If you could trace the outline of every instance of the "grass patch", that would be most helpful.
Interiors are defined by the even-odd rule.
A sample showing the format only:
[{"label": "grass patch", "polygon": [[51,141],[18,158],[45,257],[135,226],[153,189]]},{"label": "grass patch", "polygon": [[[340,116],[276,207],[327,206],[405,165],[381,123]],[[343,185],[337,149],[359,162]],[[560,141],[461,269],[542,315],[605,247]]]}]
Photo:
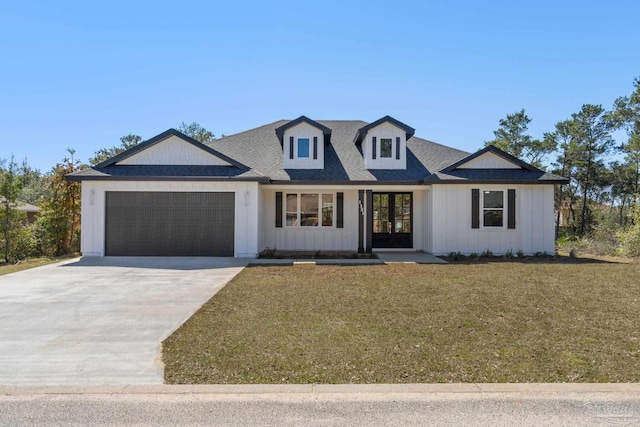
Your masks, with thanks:
[{"label": "grass patch", "polygon": [[575,262],[575,263],[541,262],[491,262],[448,265],[393,265],[342,267],[328,266],[248,267],[163,343],[166,383],[336,383],[517,382],[640,382],[640,263]]},{"label": "grass patch", "polygon": [[0,276],[25,270],[50,264],[58,262],[79,256],[78,254],[74,254],[57,257],[50,257],[34,258],[30,259],[22,260],[16,263],[11,263],[7,264],[3,262],[5,261],[0,262]]}]

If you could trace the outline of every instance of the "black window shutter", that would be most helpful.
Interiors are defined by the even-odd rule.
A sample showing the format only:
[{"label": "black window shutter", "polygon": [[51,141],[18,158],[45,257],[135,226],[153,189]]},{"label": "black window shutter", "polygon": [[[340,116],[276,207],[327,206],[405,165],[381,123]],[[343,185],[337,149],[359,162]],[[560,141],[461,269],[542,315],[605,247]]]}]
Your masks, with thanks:
[{"label": "black window shutter", "polygon": [[336,195],[336,227],[339,228],[344,228],[344,217],[343,213],[344,207],[343,208],[344,202],[344,193],[339,191]]},{"label": "black window shutter", "polygon": [[283,224],[283,193],[281,192],[276,192],[275,195],[276,200],[275,201],[276,204],[275,209],[275,224],[276,228],[282,228]]},{"label": "black window shutter", "polygon": [[516,189],[508,189],[508,197],[507,204],[508,210],[507,217],[508,229],[516,229],[516,211],[515,213],[516,205]]},{"label": "black window shutter", "polygon": [[289,158],[292,159],[294,158],[294,138],[292,135],[289,140],[290,149]]},{"label": "black window shutter", "polygon": [[317,159],[318,157],[318,139],[319,138],[315,137],[313,139],[313,159]]},{"label": "black window shutter", "polygon": [[396,137],[396,159],[399,160],[400,158],[400,137]]},{"label": "black window shutter", "polygon": [[471,208],[472,212],[471,213],[471,228],[478,229],[480,225],[480,196],[479,189],[472,189],[472,204]]},{"label": "black window shutter", "polygon": [[376,150],[377,152],[376,141],[377,143],[376,137],[373,137],[372,140],[372,152],[373,150],[372,157],[374,159],[376,159]]}]

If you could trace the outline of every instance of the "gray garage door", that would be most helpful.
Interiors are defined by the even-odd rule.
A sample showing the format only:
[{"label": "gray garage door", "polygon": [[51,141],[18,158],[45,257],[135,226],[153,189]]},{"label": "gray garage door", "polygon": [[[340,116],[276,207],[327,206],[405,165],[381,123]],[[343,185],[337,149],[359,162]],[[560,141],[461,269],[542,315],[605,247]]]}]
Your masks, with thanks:
[{"label": "gray garage door", "polygon": [[106,228],[105,232],[106,244],[105,253],[110,256],[234,256],[234,193],[188,192],[106,192]]}]

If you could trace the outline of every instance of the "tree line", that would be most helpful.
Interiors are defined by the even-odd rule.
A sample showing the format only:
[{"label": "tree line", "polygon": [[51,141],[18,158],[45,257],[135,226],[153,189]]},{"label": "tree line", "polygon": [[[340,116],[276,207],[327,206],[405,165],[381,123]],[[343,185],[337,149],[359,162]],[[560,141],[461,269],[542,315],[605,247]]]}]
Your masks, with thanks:
[{"label": "tree line", "polygon": [[[554,129],[544,133],[542,138],[535,139],[526,132],[531,121],[523,109],[499,121],[499,128],[494,132],[495,140],[486,141],[484,145],[493,145],[540,168],[569,179],[569,184],[557,186],[555,196],[556,218],[556,233],[558,237],[574,236],[578,238],[591,237],[607,238],[615,243],[626,242],[618,245],[619,253],[640,255],[640,237],[633,234],[637,214],[640,179],[640,78],[635,78],[631,95],[617,97],[610,111],[599,105],[585,104],[570,117],[556,123]],[[623,141],[616,141],[613,134],[622,130],[625,136]],[[560,217],[562,210],[568,213],[563,225]]]},{"label": "tree line", "polygon": [[[59,256],[80,252],[80,183],[65,180],[66,175],[98,164],[142,142],[140,135],[129,134],[120,138],[120,145],[98,150],[89,160],[88,165],[74,158],[75,150],[67,148],[67,155],[48,172],[44,173],[29,166],[26,160],[19,165],[13,157],[9,159],[0,159],[0,256],[5,263],[10,263],[27,258],[43,256]],[[216,135],[194,122],[189,124],[183,123],[177,130],[203,143],[209,142],[215,139]],[[24,203],[34,204],[40,208],[35,222],[31,223],[27,220],[27,213],[19,208]]]}]

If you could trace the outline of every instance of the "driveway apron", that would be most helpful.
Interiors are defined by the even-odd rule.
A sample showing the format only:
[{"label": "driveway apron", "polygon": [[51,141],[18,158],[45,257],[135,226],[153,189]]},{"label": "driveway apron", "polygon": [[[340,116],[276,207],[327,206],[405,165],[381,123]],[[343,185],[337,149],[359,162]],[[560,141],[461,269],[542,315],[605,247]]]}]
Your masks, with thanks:
[{"label": "driveway apron", "polygon": [[96,257],[78,259],[24,271],[0,277],[0,385],[53,385],[60,384],[83,385],[162,384],[161,342],[183,323],[209,299],[243,269],[248,260],[225,258]]}]

